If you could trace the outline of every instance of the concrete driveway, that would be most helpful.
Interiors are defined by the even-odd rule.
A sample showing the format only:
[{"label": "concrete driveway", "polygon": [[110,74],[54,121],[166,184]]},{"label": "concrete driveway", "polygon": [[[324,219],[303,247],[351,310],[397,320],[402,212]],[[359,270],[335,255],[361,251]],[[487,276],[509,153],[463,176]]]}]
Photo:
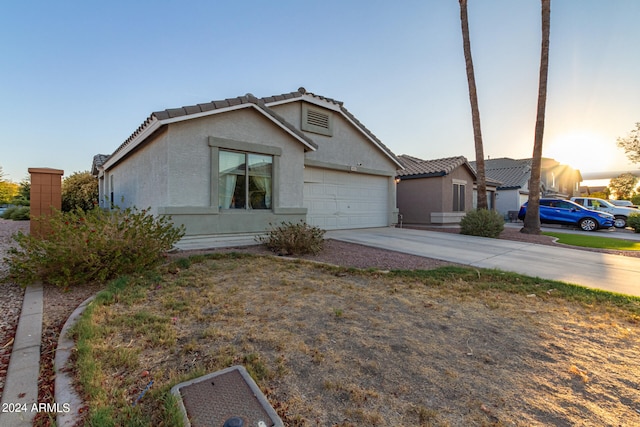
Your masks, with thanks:
[{"label": "concrete driveway", "polygon": [[531,276],[561,281],[629,295],[640,296],[640,259],[596,252],[511,241],[420,230],[392,228],[376,228],[372,229],[340,230],[327,231],[326,237],[338,240],[479,267],[484,268],[492,268],[519,273]]}]

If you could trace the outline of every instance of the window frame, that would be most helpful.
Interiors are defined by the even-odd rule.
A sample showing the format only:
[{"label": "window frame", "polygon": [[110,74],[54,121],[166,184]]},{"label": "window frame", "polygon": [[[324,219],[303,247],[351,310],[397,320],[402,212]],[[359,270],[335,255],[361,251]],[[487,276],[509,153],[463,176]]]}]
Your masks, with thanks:
[{"label": "window frame", "polygon": [[466,183],[462,182],[453,182],[452,189],[453,192],[452,197],[452,212],[466,212]]},{"label": "window frame", "polygon": [[[210,207],[214,213],[227,212],[236,212],[273,213],[279,210],[279,185],[280,161],[282,154],[282,148],[274,146],[253,143],[210,136],[208,139],[208,144],[210,148],[211,167],[210,174]],[[220,150],[252,154],[264,155],[272,157],[271,183],[271,209],[221,209],[219,203],[219,174],[220,170],[219,155]]]},{"label": "window frame", "polygon": [[[262,210],[273,211],[273,171],[274,157],[273,155],[225,149],[218,149],[218,155],[219,161],[223,153],[237,154],[244,158],[242,163],[237,166],[244,166],[242,169],[243,174],[233,173],[238,177],[243,177],[242,185],[243,189],[241,203],[245,206],[235,207],[222,207],[220,200],[221,195],[219,186],[218,195],[218,208],[221,210],[235,211],[240,210]],[[266,208],[254,207],[251,198],[251,176],[257,176],[254,170],[252,174],[251,165],[251,156],[257,156],[269,159],[270,170],[269,179],[269,188],[265,190],[265,199],[267,199],[267,193],[269,200],[264,202]],[[222,171],[218,171],[217,185],[220,186],[222,175]],[[236,192],[237,184],[234,184],[233,194]],[[233,195],[230,199],[233,200]],[[240,171],[239,167],[237,170]]]}]

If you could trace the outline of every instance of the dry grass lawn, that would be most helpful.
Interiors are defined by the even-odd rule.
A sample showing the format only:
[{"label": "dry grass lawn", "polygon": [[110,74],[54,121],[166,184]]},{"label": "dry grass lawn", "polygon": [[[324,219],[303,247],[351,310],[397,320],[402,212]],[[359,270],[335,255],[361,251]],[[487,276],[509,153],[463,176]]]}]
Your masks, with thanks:
[{"label": "dry grass lawn", "polygon": [[162,414],[163,397],[171,386],[190,377],[243,363],[288,426],[597,426],[640,425],[640,333],[637,315],[607,303],[591,304],[558,298],[557,283],[510,275],[503,281],[522,285],[521,290],[506,291],[499,273],[470,270],[437,270],[431,275],[407,275],[339,269],[302,261],[290,261],[265,257],[205,259],[168,268],[164,274],[108,304],[95,307],[91,316],[98,332],[91,343],[102,370],[93,374],[106,394],[90,403],[93,413],[101,404],[128,407],[152,378],[155,385],[137,407],[153,425],[167,424]]}]

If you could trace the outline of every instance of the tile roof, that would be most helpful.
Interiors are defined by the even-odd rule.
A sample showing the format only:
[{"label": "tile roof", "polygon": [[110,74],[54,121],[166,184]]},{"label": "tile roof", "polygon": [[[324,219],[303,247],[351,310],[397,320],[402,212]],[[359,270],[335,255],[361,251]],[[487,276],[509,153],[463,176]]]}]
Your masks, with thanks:
[{"label": "tile roof", "polygon": [[[485,171],[487,178],[501,183],[497,190],[514,189],[525,187],[530,177],[531,165],[531,159],[522,159],[498,158],[496,159],[489,159],[485,160]],[[475,161],[469,163],[475,169],[476,165]]]},{"label": "tile roof", "polygon": [[197,104],[192,106],[185,106],[178,108],[167,109],[154,112],[132,133],[130,137],[119,146],[112,155],[117,153],[123,149],[156,120],[161,121],[192,115],[198,115],[220,109],[247,106],[251,104],[255,105],[268,115],[284,126],[300,138],[304,140],[313,147],[317,148],[317,145],[309,138],[289,123],[282,117],[266,106],[264,101],[249,93],[244,96],[219,100],[215,100],[208,103]]},{"label": "tile roof", "polygon": [[466,164],[475,176],[475,170],[471,168],[467,160],[464,156],[460,156],[431,160],[425,160],[407,155],[400,155],[399,158],[405,169],[397,171],[397,176],[402,177],[427,177],[444,176],[450,173],[458,167]]},{"label": "tile roof", "polygon": [[93,157],[92,166],[92,170],[91,168],[92,175],[97,176],[98,174],[98,169],[105,163],[109,156],[110,155],[104,154],[98,154]]},{"label": "tile roof", "polygon": [[255,106],[267,115],[287,129],[310,146],[317,150],[317,144],[309,137],[270,108],[267,104],[279,103],[297,100],[302,97],[307,96],[333,104],[368,137],[399,165],[399,160],[391,150],[385,145],[368,129],[360,122],[344,107],[342,102],[308,92],[302,87],[296,91],[284,94],[261,98],[256,97],[249,93],[244,96],[213,101],[206,103],[169,109],[153,112],[114,152],[110,157],[125,149],[128,145],[144,132],[153,124],[159,121],[169,121],[182,118],[186,119],[190,116],[200,117],[215,110],[241,108],[245,106]]}]

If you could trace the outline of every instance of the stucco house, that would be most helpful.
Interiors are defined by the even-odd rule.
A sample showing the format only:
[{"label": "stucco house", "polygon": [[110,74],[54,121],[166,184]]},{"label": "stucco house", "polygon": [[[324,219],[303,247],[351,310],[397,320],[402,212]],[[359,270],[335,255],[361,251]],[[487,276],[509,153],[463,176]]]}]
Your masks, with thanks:
[{"label": "stucco house", "polygon": [[[404,223],[420,225],[441,224],[458,224],[467,211],[474,209],[474,185],[476,178],[476,173],[464,156],[453,157],[430,160],[425,160],[407,155],[399,155],[399,159],[405,169],[397,170],[397,204]],[[490,208],[493,201],[493,192],[489,184],[489,192]]]},{"label": "stucco house", "polygon": [[153,214],[171,215],[175,224],[185,224],[187,235],[209,235],[235,233],[259,233],[280,222],[302,220],[325,229],[390,226],[397,220],[395,173],[401,165],[397,157],[338,101],[311,93],[301,88],[294,92],[262,98],[251,95],[155,112],[123,143],[110,155],[95,155],[92,170],[99,179],[100,200],[105,209],[112,205],[150,207]]},{"label": "stucco house", "polygon": [[[497,188],[496,203],[496,210],[508,218],[510,212],[517,212],[522,204],[528,200],[530,190],[529,187],[532,159],[495,158],[485,160],[485,172],[488,179],[501,182]],[[579,184],[582,180],[580,171],[550,158],[543,158],[541,165],[541,177],[540,194],[544,197],[568,198],[579,194]],[[475,169],[475,162],[470,163]]]}]

